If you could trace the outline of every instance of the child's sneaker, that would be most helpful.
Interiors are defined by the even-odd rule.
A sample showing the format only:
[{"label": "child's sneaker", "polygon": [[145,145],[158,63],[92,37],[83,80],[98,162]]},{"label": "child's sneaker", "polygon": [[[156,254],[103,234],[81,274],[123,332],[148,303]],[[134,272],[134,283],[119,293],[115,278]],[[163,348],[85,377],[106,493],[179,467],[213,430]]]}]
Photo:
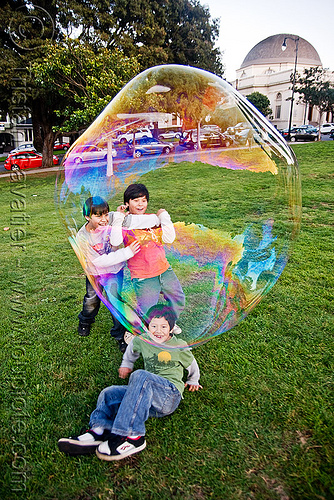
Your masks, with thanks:
[{"label": "child's sneaker", "polygon": [[78,332],[80,336],[87,336],[90,334],[91,324],[79,322],[78,328]]},{"label": "child's sneaker", "polygon": [[142,451],[146,446],[145,436],[139,436],[136,438],[122,436],[113,437],[99,445],[96,449],[96,453],[97,457],[103,460],[109,461],[120,460],[126,457]]},{"label": "child's sneaker", "polygon": [[173,334],[177,335],[182,333],[182,330],[176,323],[172,331]]},{"label": "child's sneaker", "polygon": [[96,433],[90,429],[85,433],[81,435],[67,438],[61,438],[58,442],[58,446],[60,451],[72,456],[76,455],[89,454],[94,453],[97,447],[102,443],[112,436],[112,432],[108,430],[104,430],[102,435]]}]

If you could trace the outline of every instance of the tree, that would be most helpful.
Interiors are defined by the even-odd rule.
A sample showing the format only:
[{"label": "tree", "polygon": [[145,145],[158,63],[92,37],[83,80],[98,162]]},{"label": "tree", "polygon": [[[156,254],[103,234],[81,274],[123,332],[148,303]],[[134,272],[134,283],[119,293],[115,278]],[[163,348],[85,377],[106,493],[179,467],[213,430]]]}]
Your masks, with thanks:
[{"label": "tree", "polygon": [[[64,113],[68,115],[66,126],[82,125],[86,118],[94,119],[94,101],[98,101],[95,110],[112,95],[93,82],[86,72],[85,91],[77,85],[72,85],[64,78],[68,67],[63,63],[57,74],[55,66],[46,66],[42,79],[36,76],[36,67],[41,71],[53,43],[57,49],[67,44],[68,36],[75,29],[79,30],[78,40],[82,47],[90,47],[91,53],[88,59],[93,67],[91,56],[97,57],[97,65],[101,68],[102,60],[106,61],[106,54],[118,54],[120,63],[138,57],[140,64],[136,71],[158,64],[173,63],[197,66],[220,75],[223,71],[220,51],[213,47],[219,33],[219,22],[210,18],[209,10],[199,4],[198,0],[86,0],[72,0],[68,9],[68,0],[34,0],[34,4],[27,0],[7,0],[6,4],[0,11],[1,28],[0,33],[0,93],[2,111],[9,112],[12,117],[25,117],[30,113],[33,121],[34,141],[38,149],[43,151],[44,160],[43,165],[51,164],[53,140],[63,125]],[[23,72],[24,90],[12,84],[18,77],[19,72]],[[59,76],[65,87],[52,86]],[[71,122],[69,115],[69,109],[74,116]],[[122,59],[121,53],[131,59]],[[71,101],[67,108],[65,98]],[[119,83],[125,83],[122,77]]]},{"label": "tree", "polygon": [[[96,117],[126,82],[139,71],[139,66],[134,58],[126,58],[117,50],[113,52],[104,48],[94,50],[83,43],[72,41],[55,29],[55,22],[43,8],[25,6],[24,1],[17,11],[11,5],[7,5],[1,15],[6,27],[1,33],[1,61],[0,92],[3,111],[18,119],[31,114],[33,123],[34,139],[35,146],[43,153],[43,167],[52,165],[53,147],[55,137],[65,131],[77,131],[86,126]],[[38,30],[40,26],[37,20],[37,15],[42,23],[50,25],[50,31],[42,37]],[[37,21],[30,22],[30,18]],[[19,33],[24,35],[21,39]]]},{"label": "tree", "polygon": [[31,65],[37,85],[42,89],[51,94],[52,92],[59,96],[58,102],[53,106],[55,114],[61,120],[56,129],[67,133],[80,130],[90,124],[126,83],[138,73],[139,65],[136,59],[126,57],[118,50],[111,51],[105,48],[101,48],[94,52],[90,46],[75,40],[67,39],[61,44],[49,44],[45,46],[45,55],[41,62]]},{"label": "tree", "polygon": [[326,79],[326,70],[320,67],[313,67],[304,70],[304,76],[297,74],[295,91],[301,95],[300,99],[301,101],[317,108],[319,112],[319,140],[320,138],[320,124],[323,113],[330,111],[333,112],[334,104],[334,87],[328,79]]},{"label": "tree", "polygon": [[266,96],[259,92],[254,92],[246,96],[249,101],[266,117],[272,113],[272,111],[270,107],[270,101],[267,96]]},{"label": "tree", "polygon": [[[94,46],[102,44],[109,49],[119,49],[128,57],[134,56],[138,57],[142,70],[161,64],[179,64],[195,66],[213,72],[219,76],[223,76],[222,56],[220,50],[214,47],[216,41],[219,35],[219,19],[212,19],[208,8],[200,4],[198,0],[112,0],[92,0],[85,2],[73,0],[71,6],[76,25],[82,27],[81,39]],[[63,2],[65,10],[66,0],[58,0],[59,7]]]}]

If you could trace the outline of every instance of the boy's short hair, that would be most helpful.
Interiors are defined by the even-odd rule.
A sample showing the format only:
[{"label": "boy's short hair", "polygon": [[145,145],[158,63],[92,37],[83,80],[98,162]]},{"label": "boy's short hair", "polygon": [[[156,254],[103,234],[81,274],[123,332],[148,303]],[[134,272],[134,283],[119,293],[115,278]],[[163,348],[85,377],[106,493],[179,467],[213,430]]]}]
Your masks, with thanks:
[{"label": "boy's short hair", "polygon": [[148,202],[149,200],[149,194],[148,190],[144,184],[132,184],[127,187],[127,188],[124,193],[124,204],[128,203],[131,199],[134,199],[145,196]]},{"label": "boy's short hair", "polygon": [[163,304],[158,304],[154,306],[153,306],[147,311],[146,316],[147,325],[150,325],[149,324],[153,318],[165,318],[168,323],[170,327],[170,331],[171,335],[176,322],[176,316],[174,312],[171,307],[169,307]]},{"label": "boy's short hair", "polygon": [[86,200],[83,206],[83,213],[84,217],[88,216],[89,218],[92,214],[95,215],[101,215],[107,212],[109,212],[109,206],[107,202],[102,198],[99,196],[93,196],[95,197],[91,197]]}]

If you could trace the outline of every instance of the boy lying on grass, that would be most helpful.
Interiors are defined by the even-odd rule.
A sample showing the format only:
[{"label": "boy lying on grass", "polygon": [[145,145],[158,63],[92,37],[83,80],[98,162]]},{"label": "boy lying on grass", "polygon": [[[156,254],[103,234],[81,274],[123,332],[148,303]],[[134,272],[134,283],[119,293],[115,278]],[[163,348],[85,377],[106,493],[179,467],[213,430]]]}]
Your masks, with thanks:
[{"label": "boy lying on grass", "polygon": [[[190,392],[196,391],[200,388],[199,381],[200,374],[198,365],[193,355],[189,349],[177,349],[176,346],[188,345],[179,339],[176,341],[172,333],[175,323],[175,315],[172,309],[159,303],[147,312],[147,318],[149,335],[146,340],[153,340],[154,344],[145,341],[140,337],[133,338],[125,351],[119,371],[120,378],[124,379],[130,374],[128,385],[106,387],[99,395],[96,408],[90,416],[89,430],[82,435],[68,438],[63,438],[58,441],[59,451],[72,455],[90,454],[95,452],[99,459],[110,461],[119,460],[141,451],[146,447],[145,432],[145,422],[149,416],[154,417],[161,417],[172,414],[178,406],[181,400],[184,388],[188,387]],[[145,369],[138,369],[131,374],[135,362],[141,354],[143,356]],[[182,379],[184,369],[188,370],[188,378],[185,384]]]}]

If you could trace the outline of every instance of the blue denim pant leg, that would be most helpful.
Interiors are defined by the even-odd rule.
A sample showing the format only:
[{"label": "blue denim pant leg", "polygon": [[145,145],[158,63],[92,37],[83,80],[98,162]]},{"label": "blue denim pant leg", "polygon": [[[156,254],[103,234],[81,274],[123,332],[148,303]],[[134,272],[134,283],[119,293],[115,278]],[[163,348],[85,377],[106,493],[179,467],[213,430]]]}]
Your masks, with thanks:
[{"label": "blue denim pant leg", "polygon": [[91,414],[89,424],[90,428],[101,427],[108,430],[112,430],[113,424],[119,407],[127,390],[127,385],[119,386],[115,386],[106,387],[99,395],[96,408]]},{"label": "blue denim pant leg", "polygon": [[[86,293],[84,297],[82,310],[78,316],[80,322],[90,324],[94,323],[100,307],[101,301],[92,285],[86,276]],[[123,269],[116,274],[109,274],[108,277],[104,277],[101,283],[98,284],[101,294],[104,288],[108,296],[108,293],[116,296],[120,296],[123,283]],[[118,340],[122,340],[126,329],[111,312],[113,322],[113,326],[110,331],[111,336]]]},{"label": "blue denim pant leg", "polygon": [[[114,296],[120,298],[122,290],[123,282],[123,276],[124,272],[122,268],[117,274],[111,274],[105,277],[101,281],[102,286],[105,290],[107,298],[108,298],[109,294]],[[110,331],[111,336],[118,340],[123,340],[126,329],[122,323],[111,313],[113,321],[113,326]]]},{"label": "blue denim pant leg", "polygon": [[171,267],[160,275],[155,277],[142,279],[134,278],[132,281],[137,299],[138,307],[144,315],[153,306],[159,302],[160,293],[162,293],[169,306],[174,310],[177,319],[185,307],[185,296],[179,281]]},{"label": "blue denim pant leg", "polygon": [[145,422],[149,416],[154,417],[162,417],[170,414],[174,412],[178,406],[181,400],[181,395],[177,388],[171,382],[164,378],[144,370],[137,370],[131,374],[127,388],[116,415],[112,429],[113,433],[124,436],[141,436],[145,435]]},{"label": "blue denim pant leg", "polygon": [[170,266],[164,273],[159,276],[160,281],[161,285],[161,289],[162,293],[168,304],[174,311],[178,319],[185,306],[185,296],[183,290],[179,281],[172,268]]},{"label": "blue denim pant leg", "polygon": [[86,293],[83,300],[83,306],[81,311],[78,316],[80,322],[84,323],[91,324],[95,322],[95,318],[98,313],[100,307],[101,301],[92,285],[86,276]]}]

